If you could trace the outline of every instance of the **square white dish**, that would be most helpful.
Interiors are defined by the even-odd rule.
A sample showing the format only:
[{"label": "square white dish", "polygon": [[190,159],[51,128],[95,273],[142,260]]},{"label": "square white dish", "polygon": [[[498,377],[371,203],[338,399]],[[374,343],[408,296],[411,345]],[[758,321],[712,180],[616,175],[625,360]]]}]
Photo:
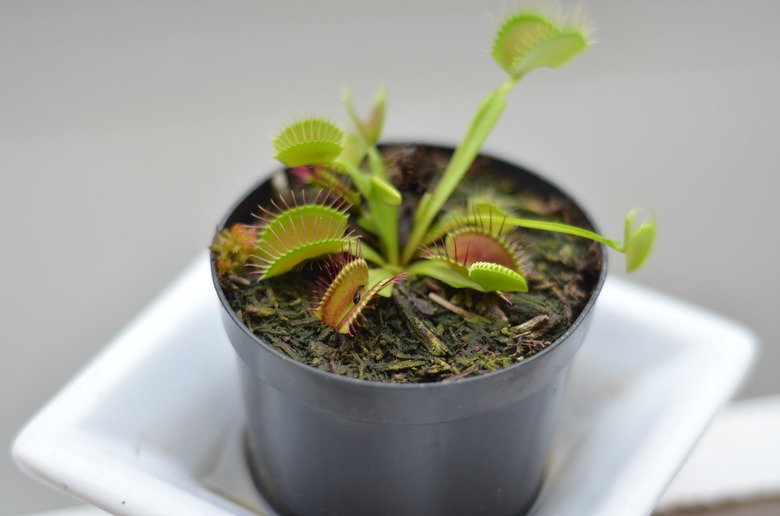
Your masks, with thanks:
[{"label": "square white dish", "polygon": [[[15,442],[13,452],[17,463],[29,474],[92,505],[120,514],[274,514],[254,491],[243,456],[243,414],[234,353],[224,334],[210,277],[208,259],[204,254],[27,424]],[[532,512],[538,515],[585,514],[612,515],[648,514],[720,406],[731,397],[750,368],[757,344],[755,336],[744,328],[695,307],[611,277],[604,286],[588,337],[573,365],[553,443],[549,472],[542,492]]]}]

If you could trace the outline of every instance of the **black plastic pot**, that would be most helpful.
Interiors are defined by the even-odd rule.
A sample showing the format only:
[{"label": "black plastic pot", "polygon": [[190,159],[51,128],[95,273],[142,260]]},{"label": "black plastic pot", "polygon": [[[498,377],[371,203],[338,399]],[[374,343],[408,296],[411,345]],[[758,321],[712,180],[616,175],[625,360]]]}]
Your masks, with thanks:
[{"label": "black plastic pot", "polygon": [[[591,299],[569,330],[551,346],[531,358],[503,370],[457,382],[405,385],[360,381],[327,373],[289,359],[249,332],[229,307],[212,267],[213,281],[222,304],[225,329],[238,355],[247,415],[247,456],[258,490],[280,513],[303,515],[518,515],[529,510],[542,484],[550,438],[569,365],[585,336],[594,303],[604,281],[607,265],[604,261]],[[523,168],[495,159],[490,169],[514,179],[519,189],[527,189],[568,198],[561,190]],[[238,222],[252,222],[251,214],[268,197],[270,186],[266,181],[241,198],[220,225],[220,229]]]}]

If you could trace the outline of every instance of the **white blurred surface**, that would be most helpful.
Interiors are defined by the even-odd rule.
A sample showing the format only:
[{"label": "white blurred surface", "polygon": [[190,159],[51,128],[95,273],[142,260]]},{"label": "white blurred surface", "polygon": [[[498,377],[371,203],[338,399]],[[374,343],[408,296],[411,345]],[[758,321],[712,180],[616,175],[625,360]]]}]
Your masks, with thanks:
[{"label": "white blurred surface", "polygon": [[[486,54],[501,2],[433,1],[191,1],[3,0],[0,4],[0,222],[4,236],[0,261],[6,280],[0,299],[2,356],[0,362],[0,441],[8,446],[21,425],[209,242],[214,225],[234,197],[274,165],[267,135],[291,114],[314,111],[340,116],[340,87],[351,83],[359,101],[368,101],[378,80],[385,81],[391,99],[387,135],[456,142],[481,98],[504,79]],[[534,167],[580,197],[605,232],[618,236],[625,211],[637,203],[654,208],[660,225],[658,247],[647,268],[631,279],[732,317],[757,331],[765,346],[755,374],[746,386],[745,395],[780,392],[780,352],[769,329],[776,307],[778,245],[773,223],[778,188],[780,117],[780,34],[776,29],[780,6],[775,0],[585,1],[585,7],[598,27],[597,45],[562,70],[536,72],[519,85],[486,148]],[[5,454],[0,460],[0,514],[15,514],[71,505],[72,501],[25,477]],[[619,274],[620,257],[615,257],[613,271]]]},{"label": "white blurred surface", "polygon": [[777,438],[780,433],[780,394],[737,401],[722,411],[702,438],[659,502],[658,509],[691,508],[734,504],[750,500],[778,500],[780,496],[780,443]]},{"label": "white blurred surface", "polygon": [[[26,426],[14,444],[14,459],[30,474],[110,513],[152,515],[205,514],[277,514],[256,493],[244,456],[244,419],[234,353],[222,329],[219,304],[212,292],[207,255],[204,250],[192,266]],[[551,457],[543,490],[529,514],[536,516],[587,515],[612,516],[640,516],[648,514],[720,406],[731,397],[752,364],[756,347],[755,336],[743,327],[692,306],[612,277],[604,285],[588,336],[572,364],[552,442]],[[657,326],[653,317],[663,317],[669,324]]]}]

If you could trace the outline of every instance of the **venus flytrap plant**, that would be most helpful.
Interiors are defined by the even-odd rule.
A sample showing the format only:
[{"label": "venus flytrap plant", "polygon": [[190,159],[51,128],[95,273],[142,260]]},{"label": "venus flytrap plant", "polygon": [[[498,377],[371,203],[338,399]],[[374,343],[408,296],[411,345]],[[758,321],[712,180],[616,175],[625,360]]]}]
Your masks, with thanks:
[{"label": "venus flytrap plant", "polygon": [[324,323],[340,332],[352,335],[359,324],[359,317],[365,317],[362,311],[369,307],[368,303],[378,295],[386,287],[403,278],[405,274],[375,278],[371,281],[368,265],[361,253],[359,243],[354,250],[350,247],[338,254],[336,259],[331,258],[325,265],[326,275],[320,278],[318,284],[320,289],[317,296],[318,301],[313,313]]},{"label": "venus flytrap plant", "polygon": [[252,256],[257,263],[261,279],[266,279],[287,272],[307,260],[341,252],[345,246],[358,245],[347,231],[349,217],[344,207],[344,201],[339,198],[321,202],[319,193],[311,203],[307,203],[304,194],[302,204],[298,203],[297,198],[293,197],[292,205],[281,196],[280,201],[283,207],[271,200],[275,212],[260,206],[263,213],[259,218],[264,224],[255,244],[255,252]]},{"label": "venus flytrap plant", "polygon": [[[561,189],[522,167],[479,152],[505,108],[510,92],[527,73],[540,67],[559,67],[588,47],[588,36],[574,18],[533,12],[512,13],[499,27],[491,54],[508,77],[481,102],[457,149],[423,144],[379,145],[388,107],[384,90],[380,88],[368,112],[357,111],[348,90],[342,100],[354,128],[348,133],[331,120],[314,116],[289,122],[272,141],[284,168],[243,195],[222,220],[212,248],[212,273],[227,335],[241,360],[239,372],[247,409],[247,459],[260,494],[269,496],[277,510],[301,515],[321,512],[366,514],[381,507],[392,514],[412,514],[422,505],[461,513],[524,514],[535,502],[548,453],[545,437],[557,411],[557,398],[574,354],[582,343],[606,274],[606,245],[626,254],[626,267],[631,270],[644,263],[656,233],[653,219],[643,223],[635,210],[626,217],[623,243],[597,234],[587,213]],[[417,451],[432,441],[446,443],[453,453],[421,456]],[[358,487],[350,497],[333,498],[346,485]],[[512,496],[494,496],[511,481]],[[307,461],[293,460],[302,450],[307,450]]]},{"label": "venus flytrap plant", "polygon": [[506,104],[506,96],[525,74],[537,68],[548,67],[556,68],[564,64],[589,47],[588,30],[577,16],[565,21],[560,14],[557,20],[538,12],[519,12],[507,17],[497,31],[492,50],[493,59],[509,74],[509,79],[496,90],[487,95],[478,109],[465,136],[456,150],[437,187],[421,201],[415,222],[415,230],[408,241],[403,253],[404,261],[409,261],[417,251],[417,247],[439,211],[458,185],[478,154],[482,145],[502,114]]},{"label": "venus flytrap plant", "polygon": [[[479,154],[480,148],[505,109],[508,94],[528,72],[542,67],[558,68],[589,47],[588,30],[580,23],[581,16],[555,17],[538,12],[519,12],[508,16],[498,29],[491,53],[495,61],[510,77],[482,101],[467,131],[434,187],[421,195],[415,208],[410,231],[402,243],[399,228],[399,206],[407,201],[390,178],[378,146],[387,111],[384,88],[379,89],[367,118],[360,118],[353,105],[350,91],[346,91],[342,100],[357,132],[348,135],[332,121],[316,117],[300,119],[289,124],[272,140],[279,159],[295,177],[324,190],[308,203],[303,194],[260,208],[260,226],[252,255],[246,259],[246,252],[235,254],[257,269],[261,280],[290,272],[312,259],[325,261],[313,314],[324,323],[342,334],[353,334],[371,300],[380,295],[390,296],[394,285],[409,276],[427,276],[458,289],[495,294],[505,299],[508,292],[526,292],[529,287],[523,270],[526,248],[521,243],[521,228],[561,233],[597,241],[627,255],[627,270],[641,267],[652,247],[656,226],[652,219],[636,226],[637,211],[631,211],[626,219],[623,244],[604,237],[592,231],[563,223],[515,217],[511,209],[490,198],[473,199],[460,211],[444,208]],[[358,228],[377,245],[376,249],[357,234]],[[222,247],[214,249],[222,254],[228,253]]]}]

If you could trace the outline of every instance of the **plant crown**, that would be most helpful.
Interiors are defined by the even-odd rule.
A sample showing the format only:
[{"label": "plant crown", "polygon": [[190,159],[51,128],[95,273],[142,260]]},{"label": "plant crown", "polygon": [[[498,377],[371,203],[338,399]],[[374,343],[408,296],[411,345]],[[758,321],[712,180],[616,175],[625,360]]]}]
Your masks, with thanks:
[{"label": "plant crown", "polygon": [[[323,189],[314,199],[293,195],[291,200],[281,198],[258,210],[259,225],[228,228],[219,234],[213,247],[220,273],[234,273],[246,264],[255,268],[260,280],[292,272],[306,261],[323,260],[323,273],[312,311],[323,323],[344,334],[354,334],[369,302],[378,295],[389,296],[394,284],[408,276],[425,275],[457,288],[486,292],[525,292],[528,288],[522,269],[524,248],[519,244],[518,227],[564,233],[594,240],[625,254],[627,271],[635,270],[645,262],[656,236],[653,218],[637,224],[637,209],[626,216],[624,241],[620,243],[585,229],[556,222],[517,218],[490,199],[471,199],[460,213],[442,213],[442,209],[469,169],[505,107],[507,95],[526,73],[541,67],[558,68],[589,47],[588,32],[581,23],[535,11],[522,11],[507,16],[497,31],[491,53],[495,61],[510,77],[497,89],[486,96],[437,184],[422,195],[406,242],[399,242],[399,207],[404,199],[389,178],[377,146],[386,115],[386,94],[380,87],[368,118],[358,116],[348,90],[342,99],[356,131],[348,135],[332,121],[317,117],[303,118],[287,125],[273,140],[276,157],[292,174]],[[350,223],[375,236],[378,248],[371,248],[350,230]]]}]

